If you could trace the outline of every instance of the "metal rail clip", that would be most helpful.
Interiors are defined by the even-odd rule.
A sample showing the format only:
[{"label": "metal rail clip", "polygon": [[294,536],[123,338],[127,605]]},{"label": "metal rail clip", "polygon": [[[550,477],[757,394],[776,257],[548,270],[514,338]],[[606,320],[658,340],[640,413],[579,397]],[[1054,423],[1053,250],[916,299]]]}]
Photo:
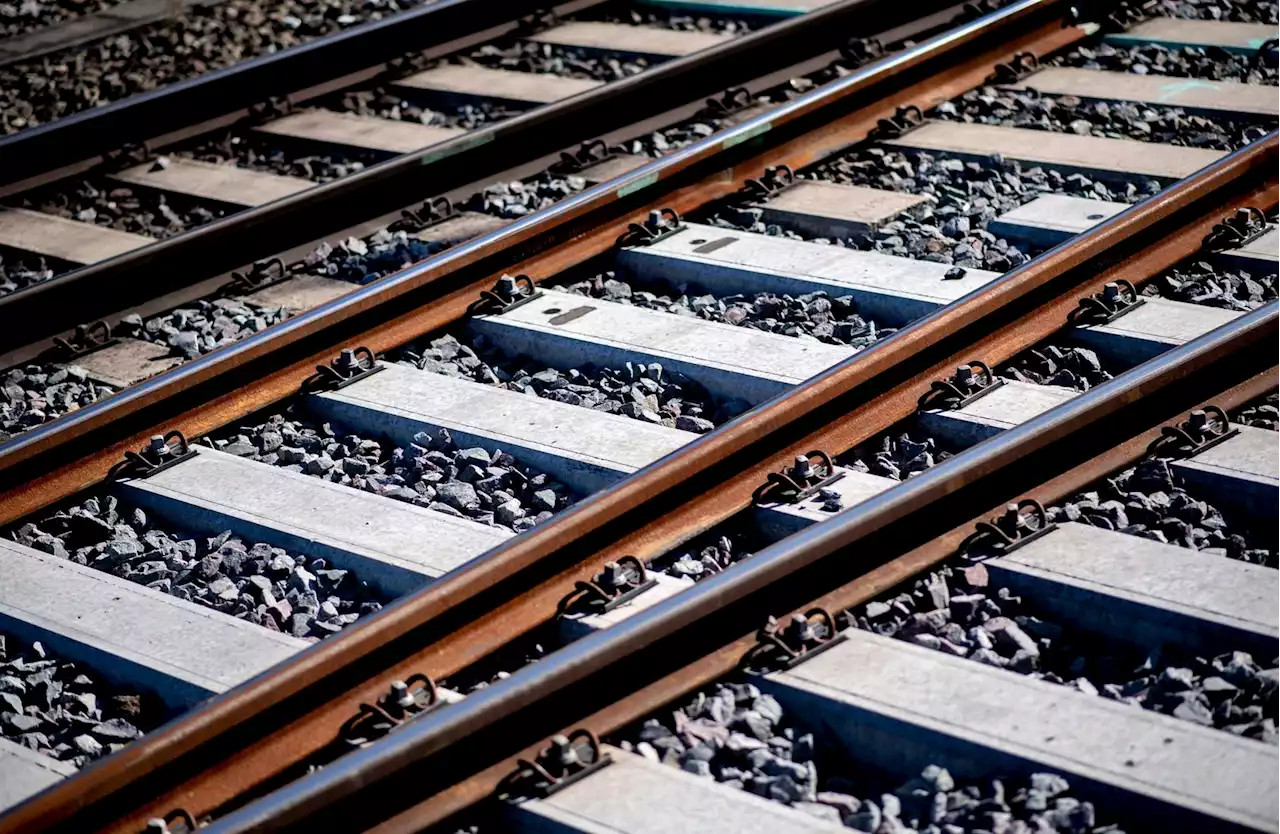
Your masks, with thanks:
[{"label": "metal rail clip", "polygon": [[548,172],[557,175],[565,175],[576,174],[587,168],[615,158],[618,154],[610,150],[607,144],[602,139],[594,139],[582,143],[576,151],[570,152],[562,152],[559,160],[548,167]]},{"label": "metal rail clip", "polygon": [[293,103],[289,97],[277,95],[251,105],[247,108],[249,121],[254,124],[260,124],[289,115],[293,110]]},{"label": "metal rail clip", "polygon": [[578,580],[573,591],[562,600],[557,609],[557,619],[580,612],[582,616],[606,613],[624,604],[657,584],[657,580],[649,578],[645,566],[635,556],[624,556],[615,561],[607,562],[601,571],[589,581]]},{"label": "metal rail clip", "polygon": [[1273,68],[1277,66],[1280,50],[1280,39],[1273,38],[1265,41],[1259,46],[1255,54],[1256,58],[1265,65]]},{"label": "metal rail clip", "polygon": [[[225,295],[241,295],[256,291],[282,282],[290,277],[285,263],[279,257],[268,260],[255,262],[247,273],[233,272],[231,281],[222,287],[220,292]],[[273,274],[273,268],[279,270]]]},{"label": "metal rail clip", "polygon": [[751,108],[756,104],[749,91],[744,87],[734,87],[726,90],[719,96],[706,99],[704,106],[695,115],[695,119],[704,119],[711,118],[722,119]]},{"label": "metal rail clip", "polygon": [[996,64],[992,73],[988,75],[984,83],[988,85],[1004,85],[1016,83],[1028,75],[1040,69],[1038,59],[1033,53],[1025,51],[1015,54],[1010,62]]},{"label": "metal rail clip", "polygon": [[876,126],[868,134],[869,138],[876,139],[891,139],[899,137],[924,123],[924,116],[919,107],[915,105],[898,106],[893,117],[879,120]]},{"label": "metal rail clip", "polygon": [[491,290],[480,292],[480,298],[467,307],[467,315],[496,315],[504,313],[530,302],[542,295],[530,278],[524,274],[513,276],[504,273],[495,283]]},{"label": "metal rail clip", "polygon": [[447,703],[440,699],[439,688],[428,675],[418,673],[403,681],[397,680],[392,682],[386,695],[374,704],[362,703],[356,713],[341,726],[338,734],[339,746],[344,748],[343,752],[364,747],[412,719],[437,709]]},{"label": "metal rail clip", "polygon": [[146,479],[198,454],[191,449],[184,435],[179,430],[171,430],[166,435],[153,435],[147,445],[139,452],[126,451],[123,460],[112,466],[107,475],[108,480],[124,477]]},{"label": "metal rail clip", "polygon": [[108,150],[102,156],[102,163],[101,168],[106,171],[115,171],[145,163],[150,159],[150,152],[146,143],[128,143],[120,147]]},{"label": "metal rail clip", "polygon": [[641,224],[634,223],[630,224],[627,231],[617,239],[616,243],[619,247],[632,246],[648,246],[674,234],[684,228],[679,214],[672,207],[651,211],[647,220]]},{"label": "metal rail clip", "polygon": [[1069,314],[1068,319],[1069,323],[1075,325],[1100,325],[1109,323],[1124,314],[1140,306],[1145,302],[1131,282],[1122,279],[1105,284],[1102,291],[1094,295],[1081,299],[1078,307]]},{"label": "metal rail clip", "polygon": [[61,361],[67,361],[116,344],[120,341],[113,337],[111,328],[104,319],[88,324],[77,325],[71,337],[53,337],[54,355]]},{"label": "metal rail clip", "polygon": [[533,762],[522,759],[518,761],[517,770],[506,778],[498,793],[508,799],[527,798],[546,798],[612,763],[612,758],[602,751],[597,737],[589,730],[582,728],[574,731],[567,736],[557,734],[550,739],[547,747],[541,750]]},{"label": "metal rail clip", "polygon": [[338,357],[330,361],[330,365],[316,365],[316,372],[302,384],[305,391],[327,390],[332,391],[339,390],[357,381],[382,371],[383,367],[378,364],[372,351],[368,347],[361,346],[353,349],[342,349]]},{"label": "metal rail clip", "polygon": [[160,817],[149,819],[144,830],[148,834],[189,834],[199,828],[192,814],[184,808],[176,808],[161,818]]},{"label": "metal rail clip", "polygon": [[[1043,506],[1035,499],[1024,499],[1014,504],[1009,504],[1003,514],[989,522],[979,522],[974,532],[963,541],[958,549],[962,552],[967,552],[977,547],[1004,555],[1011,552],[1047,534],[1058,527],[1056,523],[1050,522]],[[1023,512],[1030,509],[1031,514]]]},{"label": "metal rail clip", "polygon": [[958,367],[954,375],[948,380],[934,381],[929,391],[918,399],[917,411],[923,411],[930,409],[953,410],[960,409],[1002,387],[1006,383],[1003,379],[996,377],[985,363],[976,360]]},{"label": "metal rail clip", "polygon": [[774,197],[791,188],[797,183],[794,172],[789,166],[780,165],[766,168],[762,176],[758,179],[747,179],[744,185],[747,199],[751,201],[762,201]]},{"label": "metal rail clip", "polygon": [[450,201],[445,196],[438,196],[424,202],[419,208],[402,210],[401,218],[393,222],[388,229],[393,232],[402,231],[416,234],[453,216],[455,212],[454,207]]},{"label": "metal rail clip", "polygon": [[752,498],[754,504],[773,503],[797,504],[843,477],[843,472],[837,472],[830,456],[822,450],[814,450],[805,455],[796,457],[792,466],[781,472],[772,472],[768,474],[766,482],[754,491]]},{"label": "metal rail clip", "polygon": [[885,50],[880,40],[876,38],[851,38],[839,51],[841,58],[856,67],[883,56]]},{"label": "metal rail clip", "polygon": [[1263,234],[1267,231],[1267,218],[1261,210],[1252,206],[1240,208],[1230,217],[1215,225],[1203,240],[1202,247],[1205,251],[1214,252],[1240,248]]},{"label": "metal rail clip", "polygon": [[847,635],[837,629],[834,619],[827,610],[817,607],[802,613],[795,613],[782,622],[771,616],[757,634],[757,643],[744,658],[743,666],[746,671],[756,673],[789,669],[845,640]]},{"label": "metal rail clip", "polygon": [[1219,406],[1209,405],[1204,408],[1192,411],[1187,419],[1174,426],[1164,426],[1161,430],[1162,434],[1148,446],[1148,453],[1167,457],[1191,457],[1222,443],[1240,433],[1239,428],[1231,426],[1226,414]]}]

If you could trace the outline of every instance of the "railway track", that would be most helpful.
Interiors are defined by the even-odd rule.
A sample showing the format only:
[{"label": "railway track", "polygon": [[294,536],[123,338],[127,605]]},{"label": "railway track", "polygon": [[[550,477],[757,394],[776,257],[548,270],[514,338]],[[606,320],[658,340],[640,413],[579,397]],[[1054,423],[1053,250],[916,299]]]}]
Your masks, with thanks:
[{"label": "railway track", "polygon": [[[177,360],[152,380],[120,373],[157,342],[114,329],[103,346],[90,328],[33,386],[105,384],[111,396],[15,434],[0,447],[5,543],[3,766],[16,795],[53,785],[0,819],[3,829],[190,827],[227,831],[325,824],[404,831],[436,825],[665,831],[694,818],[715,830],[981,826],[1016,817],[1065,830],[1185,823],[1275,829],[1276,157],[1274,63],[1238,23],[1133,15],[1100,28],[1070,20],[1062,3],[1027,0],[875,59],[863,53],[808,93],[725,97],[711,135],[657,149],[613,141],[585,146],[520,186],[484,190],[464,207],[515,206],[529,186],[552,203],[401,270],[361,273],[366,285]],[[322,285],[399,230],[475,220],[444,202],[344,246],[241,279],[240,292]],[[210,305],[234,319],[248,303],[225,293]],[[83,284],[62,277],[45,284],[48,299]],[[1142,40],[1217,47],[1181,53]],[[614,163],[597,187],[582,171]]]}]

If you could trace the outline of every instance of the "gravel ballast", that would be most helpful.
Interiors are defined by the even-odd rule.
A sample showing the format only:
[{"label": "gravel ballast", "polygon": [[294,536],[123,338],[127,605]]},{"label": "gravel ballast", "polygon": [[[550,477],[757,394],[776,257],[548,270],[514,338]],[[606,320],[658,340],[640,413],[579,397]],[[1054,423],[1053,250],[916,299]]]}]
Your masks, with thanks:
[{"label": "gravel ballast", "polygon": [[1255,275],[1246,270],[1219,266],[1200,260],[1192,260],[1170,269],[1143,285],[1141,292],[1146,296],[1162,297],[1171,300],[1240,311],[1249,311],[1277,298],[1277,280],[1275,275]]},{"label": "gravel ballast", "polygon": [[244,426],[212,442],[222,451],[427,508],[445,514],[523,532],[569,506],[575,498],[568,489],[546,475],[521,464],[511,455],[499,449],[491,452],[479,447],[459,448],[445,428],[432,435],[420,431],[408,449],[340,430],[329,423],[317,425],[289,414],[277,414],[256,425]]},{"label": "gravel ballast", "polygon": [[1173,77],[1272,85],[1276,85],[1280,77],[1274,63],[1269,65],[1255,56],[1238,55],[1221,50],[1208,50],[1192,47],[1171,48],[1156,44],[1136,46],[1117,46],[1105,43],[1087,47],[1080,47],[1050,61],[1049,65]]},{"label": "gravel ballast", "polygon": [[268,4],[255,0],[226,0],[215,5],[187,7],[177,20],[165,21],[43,57],[0,67],[0,133],[8,134],[277,51],[422,5],[414,0],[324,0],[318,3],[288,0]]},{"label": "gravel ballast", "polygon": [[1074,96],[1041,94],[1033,90],[1013,90],[994,87],[982,87],[965,93],[957,99],[940,104],[927,115],[941,120],[1042,130],[1050,132],[1105,138],[1119,138],[1163,144],[1226,151],[1233,151],[1247,144],[1246,130],[1252,127],[1251,136],[1261,135],[1274,127],[1274,120],[1259,119],[1251,121],[1188,114],[1180,108],[1155,106],[1126,102],[1087,101]]},{"label": "gravel ballast", "polygon": [[0,735],[12,742],[80,768],[119,749],[164,722],[166,709],[151,693],[141,693],[108,684],[96,670],[56,657],[38,641],[27,645],[11,635],[0,633]]},{"label": "gravel ballast", "polygon": [[45,363],[37,363],[11,368],[0,375],[0,442],[114,394],[114,388],[89,380],[84,369],[73,365],[62,367]]},{"label": "gravel ballast", "polygon": [[1262,398],[1247,405],[1232,416],[1232,421],[1248,426],[1276,431],[1280,420],[1280,395],[1273,391]]},{"label": "gravel ballast", "polygon": [[[232,130],[201,141],[193,145],[172,151],[171,156],[218,164],[233,164],[240,168],[306,179],[319,183],[327,182],[362,170],[378,161],[374,154],[352,150],[343,151],[340,155],[331,152],[300,154],[288,148],[277,146],[257,134]],[[165,157],[158,157],[154,164],[163,165]]]},{"label": "gravel ballast", "polygon": [[894,783],[871,773],[854,776],[844,752],[829,749],[822,738],[801,729],[776,700],[748,682],[720,683],[695,695],[685,706],[622,733],[618,745],[656,762],[785,804],[819,819],[864,832],[947,834],[1026,831],[1119,832],[1115,827],[1098,828],[1093,804],[1072,798],[1068,781],[1054,774],[1036,773],[1025,780],[995,779],[960,785],[943,766],[932,765],[907,783]]},{"label": "gravel ballast", "polygon": [[118,0],[86,0],[82,2],[75,0],[10,0],[0,5],[0,40],[19,36],[42,28],[107,9],[118,4]]},{"label": "gravel ballast", "polygon": [[288,312],[282,308],[266,308],[254,306],[229,298],[218,298],[211,301],[202,299],[163,315],[143,319],[137,314],[125,315],[112,331],[116,337],[129,337],[164,345],[170,348],[172,355],[188,360],[194,359],[219,347],[239,341],[289,317]]},{"label": "gravel ballast", "polygon": [[363,615],[379,611],[384,600],[349,570],[336,569],[324,559],[313,559],[262,543],[248,542],[226,530],[216,536],[204,536],[169,528],[142,510],[109,495],[86,499],[37,522],[20,525],[12,538],[25,545],[268,628],[302,638],[318,639],[331,635]]},{"label": "gravel ballast", "polygon": [[1150,458],[1106,480],[1094,490],[1083,492],[1048,510],[1050,521],[1082,521],[1096,526],[1196,550],[1207,556],[1221,556],[1277,568],[1277,556],[1273,547],[1262,544],[1257,535],[1242,524],[1226,517],[1210,503],[1188,493],[1181,487],[1167,461],[1157,458]]},{"label": "gravel ballast", "polygon": [[65,184],[56,184],[46,189],[25,195],[16,203],[20,207],[117,230],[159,239],[165,239],[224,216],[228,213],[227,207],[204,203],[177,195],[169,195],[144,189],[135,189],[102,179],[87,179]]}]

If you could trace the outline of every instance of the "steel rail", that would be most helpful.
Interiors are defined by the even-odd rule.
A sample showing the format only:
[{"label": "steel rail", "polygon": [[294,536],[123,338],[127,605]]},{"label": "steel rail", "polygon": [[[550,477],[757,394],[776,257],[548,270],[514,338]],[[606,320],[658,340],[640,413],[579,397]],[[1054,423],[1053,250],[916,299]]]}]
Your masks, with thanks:
[{"label": "steel rail", "polygon": [[[932,0],[911,6],[884,0],[845,0],[613,82],[386,161],[350,175],[256,207],[237,212],[184,233],[70,272],[0,298],[0,316],[12,323],[0,333],[0,351],[27,344],[135,303],[196,283],[252,261],[341,230],[473,180],[487,172],[497,172],[670,108],[673,101],[691,101],[845,43],[847,31],[882,32],[951,4],[955,0]],[[356,53],[368,64],[371,56],[389,53],[362,49]],[[238,103],[238,99],[214,99],[223,109]],[[442,28],[439,40],[458,33]],[[444,0],[445,7],[473,0]],[[5,147],[0,139],[0,165],[4,165]],[[286,50],[271,58],[287,56],[295,50]],[[46,126],[52,131],[66,119]],[[36,147],[62,147],[60,142]]]},{"label": "steel rail", "polygon": [[[338,698],[340,671],[358,681],[377,676],[373,666],[395,667],[388,658],[408,650],[384,645],[407,636],[421,623],[448,610],[452,593],[435,597],[422,611],[391,606],[381,628],[366,632],[346,652],[334,654],[323,645],[307,652],[273,676],[255,681],[216,699],[182,723],[149,736],[21,807],[3,821],[13,830],[41,830],[91,818],[99,821],[138,806],[138,814],[121,819],[117,831],[181,804],[201,814],[240,793],[323,743],[346,717]],[[708,186],[690,186],[673,194],[679,205],[698,204],[737,188],[746,176],[758,176],[766,164],[803,164],[853,141],[901,103],[939,100],[982,82],[995,63],[1025,48],[1038,45],[1042,53],[1082,37],[1078,31],[1060,29],[1060,18],[1041,24],[1032,14],[1057,5],[1043,0],[1025,0],[993,17],[1003,22],[1022,22],[1030,31],[1006,30],[999,33],[1000,47],[964,61],[940,87],[938,82],[908,84],[888,100],[841,117],[842,125],[823,131],[818,144],[790,137],[771,153],[759,154]],[[496,582],[503,570],[513,575],[560,547],[582,540],[625,514],[633,499],[616,496],[602,511],[575,515],[568,525],[552,523],[527,541],[535,545],[504,556],[508,566],[487,576]],[[12,491],[6,496],[6,511],[54,497],[95,481],[128,443],[103,451],[32,488]],[[941,48],[937,40],[921,45],[915,56],[900,56],[836,83],[861,88],[877,78],[887,78]],[[395,344],[443,323],[438,310],[429,321],[411,312],[367,335]],[[328,353],[312,355],[290,367],[288,372],[258,383],[273,387],[267,395],[277,398],[290,394],[319,358],[331,355],[331,347]],[[206,431],[249,410],[235,396],[199,408]],[[607,185],[611,198],[631,181],[660,182],[667,160]],[[572,250],[585,244],[571,241],[540,262],[545,276],[582,255]],[[705,461],[710,465],[760,436],[765,422],[757,422]],[[585,245],[602,252],[624,226],[597,230]],[[750,122],[711,140],[712,152],[726,145],[742,146],[725,138],[757,127]],[[945,45],[970,42],[991,20],[970,25],[970,32],[949,36]],[[458,311],[471,299],[476,285],[448,296]],[[484,587],[463,584],[457,602],[471,600]],[[705,144],[675,155],[678,164],[707,151]],[[345,698],[363,698],[370,687],[356,684]],[[899,360],[916,350],[910,341],[899,341]],[[794,111],[813,106],[813,95],[789,105]],[[311,713],[316,702],[327,703],[326,686],[336,702]],[[683,456],[684,464],[704,459],[695,454]]]},{"label": "steel rail", "polygon": [[[360,831],[413,832],[442,821],[494,791],[522,758],[531,759],[550,734],[583,726],[602,736],[737,668],[755,642],[768,614],[784,615],[820,599],[840,611],[885,583],[864,581],[868,569],[887,562],[895,585],[954,550],[958,536],[999,506],[1043,486],[1048,473],[1060,489],[1079,478],[1057,477],[1136,434],[1157,427],[1229,388],[1255,389],[1254,377],[1275,372],[1274,345],[1280,333],[1280,312],[1276,301],[1127,372],[819,524],[814,525],[697,584],[602,631],[587,636],[457,702],[406,723],[381,740],[210,824],[208,834],[238,834],[261,829],[302,830],[319,822]],[[930,560],[912,559],[908,570],[894,565],[893,556],[931,547]],[[626,710],[613,704],[626,698]]]},{"label": "steel rail", "polygon": [[[1042,54],[1077,42],[1086,35],[1076,27],[1060,28],[1068,5],[1062,0],[1023,0],[1003,10],[884,59],[758,116],[525,218],[378,281],[101,401],[0,443],[0,485],[28,484],[56,466],[31,459],[52,451],[57,462],[94,460],[94,467],[70,469],[69,484],[54,476],[63,495],[95,481],[135,440],[129,427],[169,425],[194,436],[295,392],[314,364],[349,340],[361,339],[379,351],[459,320],[471,300],[506,268],[528,272],[536,281],[609,249],[636,213],[671,205],[683,213],[734,191],[773,164],[806,165],[861,138],[899,105],[913,103],[926,107],[981,83],[996,64],[1030,48]],[[50,478],[43,478],[44,485],[24,497],[11,490],[0,497],[0,524],[49,503]],[[182,398],[215,403],[216,423],[197,414],[183,417]],[[249,400],[239,390],[250,380],[259,395]],[[947,69],[946,79],[929,78],[930,70]],[[150,408],[150,423],[139,413]],[[399,314],[409,304],[416,312]]]},{"label": "steel rail", "polygon": [[530,14],[546,4],[531,0],[505,0],[499,4],[482,0],[436,0],[410,10],[270,54],[264,55],[71,115],[0,138],[0,185],[27,179],[45,171],[162,136],[168,132],[353,72],[378,62],[376,56],[396,56],[457,38],[471,31]]}]

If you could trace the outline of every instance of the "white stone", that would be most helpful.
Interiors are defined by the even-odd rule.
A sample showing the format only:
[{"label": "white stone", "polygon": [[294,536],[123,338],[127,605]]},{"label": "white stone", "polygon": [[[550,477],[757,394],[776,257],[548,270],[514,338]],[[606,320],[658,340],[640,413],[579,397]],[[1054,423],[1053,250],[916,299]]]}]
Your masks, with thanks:
[{"label": "white stone", "polygon": [[1271,86],[1230,81],[1221,81],[1063,67],[1049,67],[1037,71],[1011,86],[1016,89],[1033,89],[1045,94],[1074,96],[1087,99],[1111,101],[1128,101],[1168,107],[1178,107],[1191,112],[1218,114],[1277,116],[1279,97]]},{"label": "white stone", "polygon": [[541,73],[527,73],[468,64],[462,65],[447,63],[394,81],[393,85],[413,89],[522,103],[545,104],[585,92],[600,86],[600,81]]},{"label": "white stone", "polygon": [[1108,641],[1123,642],[1146,653],[1153,646],[1169,644],[1210,656],[1239,649],[1255,651],[1257,657],[1273,658],[1280,633],[1280,619],[1275,602],[1280,592],[1276,570],[1231,559],[1210,556],[1185,548],[1082,523],[1065,522],[1049,533],[1000,558],[985,562],[994,586],[1004,586],[1034,602],[1034,607],[1056,622],[1104,635]]},{"label": "white stone", "polygon": [[1109,797],[1108,809],[1123,824],[1142,823],[1159,829],[1200,828],[1215,820],[1257,830],[1275,830],[1279,765],[1276,747],[1149,711],[879,635],[852,630],[845,641],[791,669],[758,679],[756,684],[777,697],[789,715],[843,747],[861,763],[905,780],[918,774],[926,765],[943,762],[958,782],[1005,773],[1056,772],[1066,776],[1078,798]]},{"label": "white stone", "polygon": [[384,364],[384,370],[341,389],[310,397],[309,406],[324,417],[378,436],[387,436],[406,448],[417,432],[447,429],[457,444],[510,452],[522,463],[544,472],[585,495],[605,487],[696,439],[698,435],[628,418],[394,364]]},{"label": "white stone", "polygon": [[505,528],[490,526],[278,467],[195,446],[198,455],[150,477],[123,481],[115,487],[123,496],[183,528],[211,533],[231,529],[244,538],[266,543],[309,556],[326,559],[339,568],[350,569],[373,586],[393,595],[408,593],[509,539],[513,534]]},{"label": "white stone", "polygon": [[[811,525],[832,518],[838,514],[821,509],[826,500],[817,493],[795,504],[769,502],[755,505],[753,511],[758,526],[765,537],[772,541],[779,540]],[[836,471],[841,477],[823,488],[839,494],[843,511],[874,497],[898,484],[894,479],[837,466]]]},{"label": "white stone", "polygon": [[59,761],[4,738],[0,738],[0,813],[42,790],[75,773],[76,769],[71,763]]},{"label": "white stone", "polygon": [[1280,501],[1280,432],[1247,426],[1232,426],[1239,434],[1188,459],[1172,460],[1170,465],[1177,477],[1197,495],[1206,498],[1219,509],[1230,508],[1242,511],[1253,517],[1267,520],[1274,526]]},{"label": "white stone", "polygon": [[991,233],[1012,241],[1024,241],[1040,247],[1054,246],[1107,220],[1128,208],[1128,204],[1047,193],[1004,214],[989,224],[988,229]]},{"label": "white stone", "polygon": [[730,34],[698,31],[683,31],[671,29],[594,21],[569,21],[527,37],[535,42],[657,57],[679,57],[718,45],[733,39]]},{"label": "white stone", "polygon": [[315,184],[307,179],[242,168],[234,164],[217,164],[175,157],[171,157],[163,168],[149,162],[111,174],[111,178],[119,181],[150,188],[193,196],[237,206],[248,207],[261,205],[311,188]]},{"label": "white stone", "polygon": [[1240,317],[1242,313],[1208,306],[1148,297],[1142,304],[1126,312],[1107,324],[1078,327],[1070,331],[1073,340],[1105,356],[1130,365],[1136,365],[1201,336]]},{"label": "white stone", "polygon": [[396,154],[412,152],[459,136],[467,132],[459,128],[432,126],[417,123],[318,109],[297,112],[254,129],[276,136],[307,140],[320,143]]},{"label": "white stone", "polygon": [[618,263],[634,275],[670,283],[691,282],[718,294],[769,292],[796,295],[823,290],[833,298],[851,294],[860,312],[886,326],[901,326],[982,287],[999,277],[999,272],[967,268],[961,278],[947,279],[948,265],[828,245],[689,223],[680,231],[648,246],[625,248],[618,253]]},{"label": "white stone", "polygon": [[813,237],[837,238],[863,235],[912,207],[929,201],[928,197],[861,186],[803,179],[767,201],[751,204],[763,210],[762,220],[766,223],[775,223]]},{"label": "white stone", "polygon": [[935,152],[942,151],[983,160],[998,154],[1009,160],[1048,165],[1098,176],[1116,174],[1144,176],[1168,182],[1183,178],[1225,156],[1224,152],[1138,141],[1049,132],[1035,129],[952,122],[930,122],[896,139],[887,140],[887,145]]},{"label": "white stone", "polygon": [[1277,38],[1277,28],[1274,24],[1242,23],[1223,21],[1205,21],[1167,17],[1154,17],[1129,28],[1123,32],[1108,34],[1104,40],[1114,44],[1128,46],[1139,46],[1153,43],[1176,49],[1187,46],[1203,48],[1213,46],[1235,52],[1253,55],[1266,40]]},{"label": "white stone", "polygon": [[14,542],[0,540],[0,630],[28,643],[39,640],[55,654],[93,668],[113,683],[154,690],[170,707],[188,707],[260,673],[310,644],[303,641],[75,563],[48,555]]},{"label": "white stone", "polygon": [[617,748],[605,747],[613,763],[544,799],[536,799],[507,807],[507,823],[516,832],[607,834],[838,834],[848,830],[835,823],[821,820],[777,802],[748,793]]},{"label": "white stone", "polygon": [[154,242],[153,238],[44,213],[16,208],[0,208],[0,245],[14,249],[35,253],[78,265],[89,264],[108,259],[142,247]]},{"label": "white stone", "polygon": [[1006,381],[999,388],[960,409],[950,410],[926,410],[916,417],[923,432],[949,445],[965,448],[1034,418],[1047,411],[1077,396],[1076,390],[1057,386],[1038,385],[1016,381]]},{"label": "white stone", "polygon": [[500,315],[473,318],[469,326],[506,350],[536,357],[557,368],[576,368],[591,362],[598,366],[621,367],[626,361],[662,364],[665,370],[682,372],[719,397],[741,399],[753,405],[771,397],[853,355],[853,349],[656,311],[546,289],[540,297]]}]

